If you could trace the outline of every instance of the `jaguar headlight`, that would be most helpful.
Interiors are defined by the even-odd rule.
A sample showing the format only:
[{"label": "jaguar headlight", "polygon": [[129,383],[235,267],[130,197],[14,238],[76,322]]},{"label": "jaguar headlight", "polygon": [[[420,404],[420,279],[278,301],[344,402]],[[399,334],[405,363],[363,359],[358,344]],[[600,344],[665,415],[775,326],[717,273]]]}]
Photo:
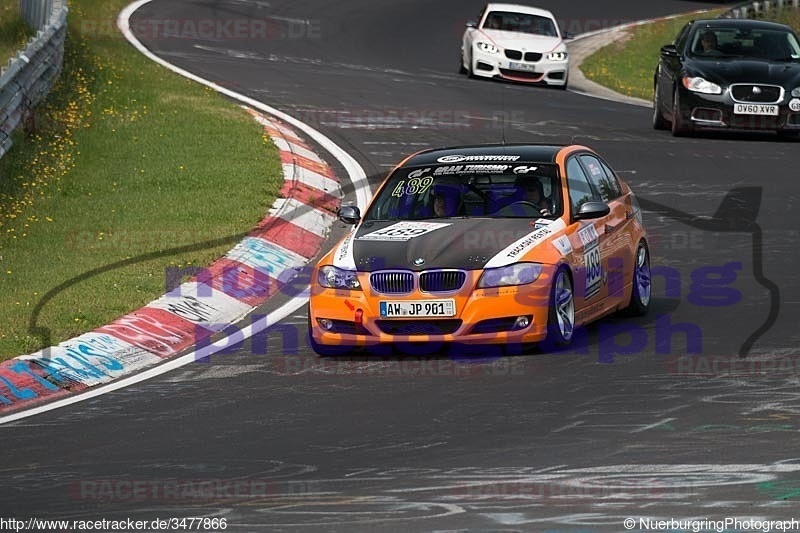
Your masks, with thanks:
[{"label": "jaguar headlight", "polygon": [[501,267],[485,269],[478,283],[478,288],[484,288],[523,285],[532,283],[538,279],[542,271],[543,265],[536,263],[517,263],[510,265]]},{"label": "jaguar headlight", "polygon": [[705,94],[721,94],[722,90],[720,86],[714,83],[708,81],[701,77],[684,77],[682,79],[684,87],[690,91]]},{"label": "jaguar headlight", "polygon": [[341,269],[333,266],[322,266],[318,272],[318,281],[319,285],[328,288],[352,290],[361,290],[360,282],[357,277],[357,272],[355,271]]}]

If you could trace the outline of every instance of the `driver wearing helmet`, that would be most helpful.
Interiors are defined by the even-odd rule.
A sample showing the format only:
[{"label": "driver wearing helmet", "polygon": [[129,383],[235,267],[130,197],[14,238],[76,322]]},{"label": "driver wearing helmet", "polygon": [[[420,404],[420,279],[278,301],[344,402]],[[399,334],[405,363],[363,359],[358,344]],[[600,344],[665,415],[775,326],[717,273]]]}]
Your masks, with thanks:
[{"label": "driver wearing helmet", "polygon": [[539,179],[534,177],[525,177],[519,176],[515,182],[515,186],[524,190],[524,201],[536,206],[542,216],[548,216],[552,215],[549,203],[545,197],[543,186]]}]

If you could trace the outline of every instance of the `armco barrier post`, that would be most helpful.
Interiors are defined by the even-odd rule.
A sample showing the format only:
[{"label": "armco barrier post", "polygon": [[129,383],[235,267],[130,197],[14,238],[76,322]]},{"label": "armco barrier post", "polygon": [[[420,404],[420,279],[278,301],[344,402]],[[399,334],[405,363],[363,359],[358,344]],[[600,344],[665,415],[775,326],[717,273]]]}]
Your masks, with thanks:
[{"label": "armco barrier post", "polygon": [[21,123],[25,124],[25,117],[29,118],[33,108],[49,93],[62,67],[66,24],[67,8],[65,0],[20,0],[20,13],[37,31],[37,35],[28,42],[25,48],[10,61],[7,69],[0,73],[0,158],[11,148],[11,134]]}]

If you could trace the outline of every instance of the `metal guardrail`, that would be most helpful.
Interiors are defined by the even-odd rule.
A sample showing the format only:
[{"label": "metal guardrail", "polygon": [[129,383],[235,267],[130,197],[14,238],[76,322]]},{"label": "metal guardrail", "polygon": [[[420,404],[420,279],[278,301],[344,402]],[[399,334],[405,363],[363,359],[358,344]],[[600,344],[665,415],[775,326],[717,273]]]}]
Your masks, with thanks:
[{"label": "metal guardrail", "polygon": [[50,21],[52,15],[60,10],[67,3],[63,0],[19,0],[20,12],[22,16],[35,32],[44,29]]},{"label": "metal guardrail", "polygon": [[780,10],[786,7],[792,7],[796,9],[800,9],[800,0],[766,0],[750,2],[740,6],[733,8],[721,16],[721,18],[733,18],[742,19],[749,18],[767,13],[776,8]]},{"label": "metal guardrail", "polygon": [[32,118],[34,109],[50,91],[63,65],[64,45],[66,33],[66,22],[68,9],[65,0],[20,0],[20,7],[22,15],[33,27],[37,28],[37,34],[29,40],[24,49],[11,58],[7,67],[0,72],[0,158],[6,154],[12,145],[12,133],[22,123]]}]

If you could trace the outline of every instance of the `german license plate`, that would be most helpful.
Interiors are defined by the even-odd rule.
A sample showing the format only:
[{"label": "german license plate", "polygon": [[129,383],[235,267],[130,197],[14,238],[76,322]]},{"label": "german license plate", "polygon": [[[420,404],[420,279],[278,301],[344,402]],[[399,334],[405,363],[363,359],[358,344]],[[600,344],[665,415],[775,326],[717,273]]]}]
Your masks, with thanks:
[{"label": "german license plate", "polygon": [[536,70],[535,65],[525,64],[526,63],[509,62],[509,69],[514,70],[520,71],[535,72]]},{"label": "german license plate", "polygon": [[379,305],[380,307],[380,317],[387,318],[401,317],[405,318],[412,317],[451,317],[455,316],[455,300],[451,299],[445,300],[428,300],[406,301],[381,301]]},{"label": "german license plate", "polygon": [[751,104],[746,104],[736,103],[734,107],[734,114],[759,115],[768,115],[777,116],[779,113],[779,109],[777,105]]}]

